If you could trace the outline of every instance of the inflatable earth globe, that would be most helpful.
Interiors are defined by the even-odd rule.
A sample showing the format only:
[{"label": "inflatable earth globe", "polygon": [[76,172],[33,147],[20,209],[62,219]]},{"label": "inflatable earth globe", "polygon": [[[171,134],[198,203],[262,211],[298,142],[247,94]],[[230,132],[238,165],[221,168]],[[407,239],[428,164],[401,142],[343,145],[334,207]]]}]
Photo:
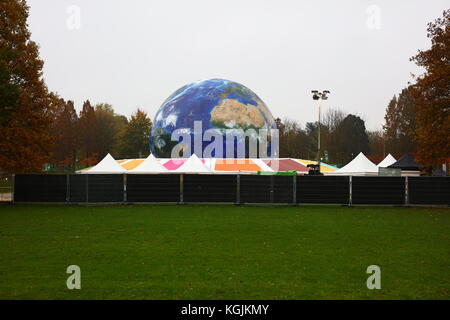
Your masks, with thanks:
[{"label": "inflatable earth globe", "polygon": [[[199,157],[203,157],[203,151],[214,139],[210,141],[202,141],[202,155],[194,150],[194,122],[197,122],[197,131],[200,120],[202,133],[211,128],[222,135],[223,154],[212,152],[211,157],[231,157],[226,152],[226,133],[238,129],[246,130],[253,129],[257,132],[261,129],[267,129],[270,135],[270,129],[276,129],[275,120],[266,105],[256,94],[246,87],[236,82],[220,79],[211,79],[199,81],[183,86],[166,99],[155,115],[150,140],[150,150],[156,157],[167,158],[172,156],[172,150],[180,141],[176,139],[172,141],[172,134],[176,129],[180,129],[191,136],[191,147],[181,152],[185,158],[195,152]],[[238,156],[235,140],[233,158]],[[264,146],[268,147],[267,153],[270,157],[270,141]],[[246,155],[250,154],[247,149]]]}]

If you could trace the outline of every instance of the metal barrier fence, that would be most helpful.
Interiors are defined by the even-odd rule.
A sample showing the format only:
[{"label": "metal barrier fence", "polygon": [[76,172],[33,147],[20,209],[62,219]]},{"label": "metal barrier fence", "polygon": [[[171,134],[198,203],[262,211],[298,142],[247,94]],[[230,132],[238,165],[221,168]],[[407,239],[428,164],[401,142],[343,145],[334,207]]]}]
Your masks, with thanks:
[{"label": "metal barrier fence", "polygon": [[273,175],[213,175],[191,174],[172,174],[136,175],[132,174],[58,175],[30,174],[17,174],[14,178],[13,202],[52,202],[69,203],[108,202],[115,203],[160,202],[188,203],[201,202],[217,202],[242,204],[247,203],[276,203],[299,204],[303,203],[351,205],[355,204],[406,205],[414,204],[435,205],[450,205],[450,177],[376,177],[346,176],[301,176]]}]

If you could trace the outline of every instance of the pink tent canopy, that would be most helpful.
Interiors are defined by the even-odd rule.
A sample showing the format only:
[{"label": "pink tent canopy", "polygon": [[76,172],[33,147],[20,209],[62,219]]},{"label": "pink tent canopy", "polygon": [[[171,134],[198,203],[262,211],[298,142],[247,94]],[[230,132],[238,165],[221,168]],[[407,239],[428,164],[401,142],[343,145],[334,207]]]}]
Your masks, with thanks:
[{"label": "pink tent canopy", "polygon": [[[169,170],[175,170],[177,169],[187,161],[189,159],[184,158],[181,158],[177,159],[171,159],[162,165]],[[202,158],[201,160],[204,165],[205,161],[204,158],[203,160]]]},{"label": "pink tent canopy", "polygon": [[309,168],[293,160],[289,159],[275,159],[273,160],[264,160],[264,161],[269,167],[275,171],[289,171],[308,172]]}]

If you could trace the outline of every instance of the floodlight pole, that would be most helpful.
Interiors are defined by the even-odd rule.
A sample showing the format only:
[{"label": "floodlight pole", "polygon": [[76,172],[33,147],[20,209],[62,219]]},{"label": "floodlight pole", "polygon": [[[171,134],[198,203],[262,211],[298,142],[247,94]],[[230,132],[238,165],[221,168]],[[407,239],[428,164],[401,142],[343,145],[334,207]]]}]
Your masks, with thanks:
[{"label": "floodlight pole", "polygon": [[318,104],[318,141],[317,162],[320,173],[321,152],[321,105],[320,100],[326,100],[328,99],[327,95],[331,92],[327,90],[320,92],[317,90],[312,90],[311,92],[313,95],[313,100],[317,100]]},{"label": "floodlight pole", "polygon": [[320,166],[321,142],[321,107],[320,100],[318,100],[318,147],[317,158],[317,162],[319,166],[319,173],[320,171]]}]

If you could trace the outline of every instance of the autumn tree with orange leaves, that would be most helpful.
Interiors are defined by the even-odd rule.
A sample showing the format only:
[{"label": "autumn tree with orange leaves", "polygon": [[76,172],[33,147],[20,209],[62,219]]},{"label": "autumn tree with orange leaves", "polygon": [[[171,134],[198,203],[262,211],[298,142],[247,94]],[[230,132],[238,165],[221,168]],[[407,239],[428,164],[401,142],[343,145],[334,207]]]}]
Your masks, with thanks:
[{"label": "autumn tree with orange leaves", "polygon": [[24,0],[0,1],[0,150],[0,171],[7,172],[36,172],[41,171],[44,164],[48,158],[50,152],[51,140],[48,129],[51,121],[52,96],[48,92],[42,77],[43,62],[39,57],[38,45],[30,40],[30,33],[28,29],[27,20],[29,13],[29,8]]},{"label": "autumn tree with orange leaves", "polygon": [[385,141],[385,152],[390,153],[399,157],[408,152],[416,152],[416,132],[417,128],[416,117],[416,102],[412,93],[412,87],[404,88],[399,95],[392,98],[386,109],[385,118],[385,122],[383,125],[383,137]]},{"label": "autumn tree with orange leaves", "polygon": [[54,115],[51,127],[50,128],[50,133],[54,141],[52,149],[51,161],[59,168],[68,168],[72,171],[76,170],[76,165],[78,145],[78,117],[72,101],[66,101],[61,98],[56,98]]},{"label": "autumn tree with orange leaves", "polygon": [[431,40],[431,48],[425,51],[421,51],[415,56],[410,59],[418,65],[425,68],[425,72],[422,76],[418,77],[413,92],[416,102],[416,116],[417,126],[416,133],[418,146],[417,160],[425,166],[439,166],[446,162],[450,154],[450,9],[444,12],[442,17],[428,24],[428,36]]}]

